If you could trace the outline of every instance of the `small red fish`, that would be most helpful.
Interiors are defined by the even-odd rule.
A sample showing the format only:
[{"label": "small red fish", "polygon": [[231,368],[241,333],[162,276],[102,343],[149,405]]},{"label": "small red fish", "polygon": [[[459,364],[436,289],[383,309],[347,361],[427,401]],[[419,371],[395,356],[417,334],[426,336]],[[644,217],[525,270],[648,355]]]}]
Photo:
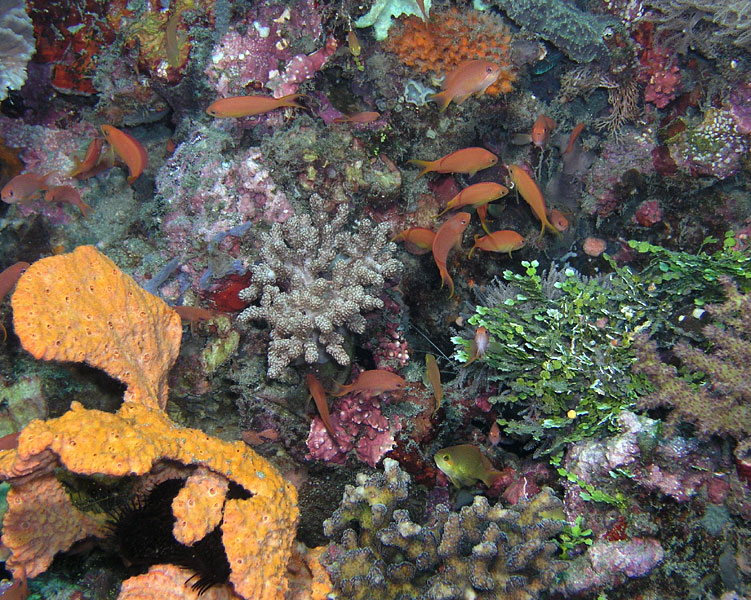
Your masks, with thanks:
[{"label": "small red fish", "polygon": [[560,232],[564,232],[569,228],[569,223],[565,216],[561,212],[556,209],[551,209],[549,219],[553,226]]},{"label": "small red fish", "polygon": [[562,154],[566,154],[570,152],[573,148],[574,144],[585,127],[585,123],[580,123],[575,126],[570,135],[567,146]]},{"label": "small red fish", "polygon": [[404,241],[406,250],[411,253],[417,255],[426,254],[432,250],[433,241],[435,238],[435,232],[426,228],[416,227],[412,227],[397,234],[391,241]]},{"label": "small red fish", "polygon": [[346,115],[333,119],[333,123],[346,123],[367,124],[375,121],[381,116],[380,113],[371,111],[372,112],[360,112],[349,115]]},{"label": "small red fish", "polygon": [[435,262],[438,267],[442,281],[441,287],[448,282],[450,290],[449,299],[454,295],[454,286],[453,281],[447,270],[446,265],[447,257],[449,252],[461,239],[463,233],[470,221],[471,215],[465,212],[459,212],[454,215],[445,222],[439,229],[434,239],[432,249]]},{"label": "small red fish", "polygon": [[92,207],[82,201],[80,194],[74,187],[67,185],[60,185],[50,188],[45,195],[45,201],[49,203],[54,203],[58,202],[71,204],[79,208],[84,218],[88,218],[91,211]]},{"label": "small red fish", "polygon": [[523,247],[525,243],[524,237],[512,230],[502,230],[493,232],[485,236],[475,235],[474,240],[474,245],[469,253],[468,258],[470,258],[475,250],[478,249],[490,252],[508,253],[510,258],[512,250],[517,250]]},{"label": "small red fish", "polygon": [[480,326],[476,330],[474,337],[470,344],[470,355],[469,359],[464,366],[467,366],[479,358],[482,358],[486,353],[489,341],[487,330],[484,326]]},{"label": "small red fish", "polygon": [[[20,261],[0,272],[0,302],[11,291],[21,276],[30,265],[29,263]],[[4,326],[0,323],[0,329],[2,329],[4,337],[3,342],[7,341],[7,332]]]},{"label": "small red fish", "polygon": [[48,178],[52,173],[42,175],[35,173],[24,173],[14,177],[4,186],[0,192],[0,196],[5,203],[12,204],[21,204],[32,201],[41,193],[49,189]]},{"label": "small red fish", "polygon": [[107,141],[111,147],[125,163],[129,170],[128,183],[131,184],[137,179],[146,167],[148,163],[148,157],[145,149],[136,139],[129,134],[110,125],[101,125],[101,129]]},{"label": "small red fish", "polygon": [[99,160],[104,142],[105,141],[101,138],[96,137],[90,142],[83,159],[80,161],[74,157],[73,159],[77,166],[69,173],[69,177],[77,178],[81,178],[81,176],[94,169]]},{"label": "small red fish", "polygon": [[448,202],[445,209],[435,217],[439,217],[449,210],[470,206],[477,208],[502,197],[508,194],[508,188],[495,182],[481,182],[469,186],[461,191]]},{"label": "small red fish", "polygon": [[331,420],[325,390],[314,374],[307,374],[306,377],[308,388],[316,406],[321,420],[330,436],[335,440],[336,438]]},{"label": "small red fish", "polygon": [[518,192],[522,197],[530,206],[535,214],[541,221],[541,230],[538,239],[538,243],[541,239],[546,229],[560,236],[560,232],[548,221],[545,201],[541,191],[530,175],[520,166],[511,164],[507,166],[509,175],[515,186]]},{"label": "small red fish", "polygon": [[384,370],[367,370],[362,372],[354,382],[348,385],[340,386],[337,392],[332,394],[337,397],[343,396],[349,393],[364,391],[376,395],[386,392],[402,389],[405,385],[405,380],[397,374]]},{"label": "small red fish", "polygon": [[556,126],[556,122],[545,115],[540,114],[533,125],[531,133],[531,139],[532,143],[542,149],[544,149],[548,141],[553,130]]},{"label": "small red fish", "polygon": [[291,94],[278,98],[256,95],[231,97],[220,99],[212,103],[205,111],[210,115],[217,118],[226,118],[251,116],[265,113],[283,107],[306,108],[295,102],[296,99],[305,96],[302,94]]},{"label": "small red fish", "polygon": [[476,93],[480,95],[497,80],[501,72],[500,65],[487,60],[470,60],[462,63],[453,71],[445,77],[442,86],[443,91],[428,98],[438,103],[442,112],[446,109],[452,100],[460,106],[469,96]]},{"label": "small red fish", "polygon": [[489,431],[487,438],[490,443],[495,447],[500,443],[501,439],[500,428],[497,421],[494,421]]},{"label": "small red fish", "polygon": [[442,173],[465,173],[471,176],[480,170],[488,168],[498,163],[498,157],[494,154],[480,147],[469,147],[452,153],[433,161],[428,161],[412,159],[407,162],[410,164],[414,164],[423,169],[416,178],[417,179],[429,172]]}]

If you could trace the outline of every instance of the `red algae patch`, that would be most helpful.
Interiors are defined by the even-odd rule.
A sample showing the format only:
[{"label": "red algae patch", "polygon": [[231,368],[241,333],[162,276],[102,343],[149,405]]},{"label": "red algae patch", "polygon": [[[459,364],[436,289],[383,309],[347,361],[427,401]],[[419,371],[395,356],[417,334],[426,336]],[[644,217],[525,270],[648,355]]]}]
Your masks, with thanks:
[{"label": "red algae patch", "polygon": [[592,237],[587,237],[584,242],[582,248],[585,254],[592,257],[597,257],[604,253],[607,248],[607,244],[606,241],[600,238]]}]

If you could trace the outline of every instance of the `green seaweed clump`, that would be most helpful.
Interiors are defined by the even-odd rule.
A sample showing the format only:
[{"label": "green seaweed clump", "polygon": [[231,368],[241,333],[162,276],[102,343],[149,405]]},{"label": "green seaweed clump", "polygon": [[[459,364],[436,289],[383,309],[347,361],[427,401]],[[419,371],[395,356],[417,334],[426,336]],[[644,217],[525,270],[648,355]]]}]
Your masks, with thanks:
[{"label": "green seaweed clump", "polygon": [[462,600],[468,598],[479,600],[533,600],[547,595],[554,590],[567,563],[553,558],[558,549],[554,539],[563,529],[564,522],[550,517],[562,513],[562,503],[549,488],[544,488],[538,495],[508,508],[499,503],[492,507],[484,496],[475,496],[473,504],[453,513],[445,504],[437,506],[429,519],[421,524],[413,522],[404,507],[407,499],[404,493],[410,477],[401,471],[396,461],[385,458],[384,472],[369,476],[358,474],[358,487],[347,486],[341,505],[324,524],[324,533],[333,540],[321,559],[342,596],[350,600],[382,599],[387,600]]}]

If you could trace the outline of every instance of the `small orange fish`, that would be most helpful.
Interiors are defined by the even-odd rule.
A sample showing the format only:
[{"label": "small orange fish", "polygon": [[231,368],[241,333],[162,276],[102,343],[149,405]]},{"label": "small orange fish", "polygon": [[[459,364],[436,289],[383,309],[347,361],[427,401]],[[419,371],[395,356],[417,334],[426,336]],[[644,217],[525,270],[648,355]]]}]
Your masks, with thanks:
[{"label": "small orange fish", "polygon": [[71,204],[79,208],[84,218],[88,218],[91,211],[92,207],[82,201],[80,194],[75,188],[69,185],[59,185],[51,188],[47,191],[44,198],[47,203],[54,203],[58,202]]},{"label": "small orange fish", "polygon": [[442,86],[443,92],[429,96],[429,100],[436,101],[440,106],[440,111],[443,112],[448,106],[452,100],[460,106],[469,96],[476,93],[480,95],[497,80],[501,72],[500,66],[492,61],[482,60],[470,60],[462,63],[453,71],[445,77]]},{"label": "small orange fish", "polygon": [[426,161],[413,159],[408,161],[408,164],[414,164],[423,169],[418,175],[416,179],[430,172],[441,173],[465,173],[471,176],[480,170],[488,168],[498,163],[498,157],[494,154],[480,147],[471,147],[456,151],[441,158],[431,161]]},{"label": "small orange fish", "polygon": [[425,254],[431,251],[436,234],[431,230],[419,227],[412,227],[397,234],[391,241],[404,241],[406,250],[411,253],[418,255]]},{"label": "small orange fish", "polygon": [[[20,261],[0,272],[0,302],[11,291],[21,276],[31,264],[26,262]],[[4,337],[3,342],[7,341],[7,332],[4,326],[0,322],[0,329],[2,329]]]},{"label": "small orange fish", "polygon": [[493,232],[487,236],[474,235],[474,245],[469,253],[468,258],[470,258],[475,250],[478,249],[490,252],[508,253],[510,258],[512,250],[517,250],[523,247],[525,243],[524,237],[512,230],[503,230]]},{"label": "small orange fish", "polygon": [[143,145],[130,135],[110,125],[102,125],[101,129],[107,141],[114,150],[127,166],[129,170],[128,183],[131,184],[140,176],[148,163],[148,157]]},{"label": "small orange fish", "polygon": [[70,177],[76,178],[92,170],[97,164],[99,160],[104,141],[103,138],[96,138],[92,139],[87,148],[86,152],[82,161],[78,161],[75,157],[73,159],[77,166],[69,173]]},{"label": "small orange fish", "polygon": [[540,114],[533,125],[531,133],[531,140],[533,144],[542,149],[546,146],[552,132],[557,123],[545,115]]},{"label": "small orange fish", "polygon": [[447,203],[446,208],[440,213],[435,216],[438,217],[450,210],[467,206],[471,206],[477,208],[504,196],[509,192],[508,188],[495,182],[481,182],[469,186],[461,191]]},{"label": "small orange fish", "polygon": [[564,232],[569,228],[569,223],[565,216],[561,212],[556,209],[551,209],[549,219],[553,226],[560,232]]},{"label": "small orange fish", "polygon": [[52,173],[44,175],[40,175],[36,173],[24,173],[14,177],[4,186],[0,192],[0,196],[5,203],[12,204],[21,204],[32,201],[41,193],[50,188],[47,179]]},{"label": "small orange fish", "polygon": [[366,391],[376,395],[386,392],[402,389],[406,383],[404,379],[398,375],[392,372],[384,370],[366,370],[359,375],[355,382],[348,385],[340,386],[337,392],[332,394],[333,396],[340,397],[352,392]]},{"label": "small orange fish", "polygon": [[167,155],[171,155],[176,150],[177,146],[177,145],[171,137],[168,137],[165,143],[165,150]]},{"label": "small orange fish", "polygon": [[380,113],[371,111],[372,112],[360,112],[349,115],[346,115],[333,119],[333,123],[347,123],[368,124],[380,118]]},{"label": "small orange fish", "polygon": [[434,238],[432,249],[435,262],[438,267],[442,281],[441,288],[447,281],[450,289],[449,299],[454,295],[454,286],[453,281],[447,270],[446,265],[447,257],[449,252],[461,239],[463,233],[470,221],[471,215],[465,212],[459,212],[454,215],[445,222],[439,229]]},{"label": "small orange fish", "polygon": [[180,305],[173,305],[171,307],[180,317],[183,324],[188,323],[192,326],[196,323],[210,320],[221,314],[220,312],[196,306]]},{"label": "small orange fish", "polygon": [[495,447],[500,443],[501,439],[500,428],[497,421],[494,421],[489,431],[487,438],[490,443]]},{"label": "small orange fish", "polygon": [[256,95],[231,97],[220,99],[212,103],[205,111],[210,115],[217,118],[246,117],[265,113],[280,108],[285,107],[306,108],[294,101],[298,98],[304,96],[303,94],[291,94],[278,98]]},{"label": "small orange fish", "polygon": [[347,35],[347,40],[350,52],[355,57],[359,57],[361,53],[361,46],[359,40],[355,34],[354,30],[350,29]]},{"label": "small orange fish", "polygon": [[481,451],[478,447],[466,444],[441,449],[433,456],[438,467],[456,487],[470,486],[481,480],[488,488],[498,479],[503,477],[503,473],[494,468],[491,462]]},{"label": "small orange fish", "polygon": [[513,165],[507,165],[509,174],[518,192],[522,197],[530,206],[535,214],[541,221],[541,230],[538,238],[538,242],[541,240],[546,228],[557,235],[561,234],[548,220],[544,198],[539,188],[532,178],[521,166]]},{"label": "small orange fish", "polygon": [[566,148],[562,154],[567,154],[572,150],[575,143],[581,133],[585,127],[585,123],[578,123],[574,128],[571,133],[569,137],[568,143]]},{"label": "small orange fish", "polygon": [[321,420],[330,436],[335,440],[336,436],[333,430],[325,390],[314,374],[307,374],[306,377],[308,388],[316,406]]},{"label": "small orange fish", "polygon": [[488,218],[488,204],[484,204],[477,208],[477,214],[480,220],[481,225],[483,229],[487,234],[491,233],[487,224],[491,219]]},{"label": "small orange fish", "polygon": [[479,326],[476,330],[473,340],[470,343],[470,359],[465,363],[465,367],[486,354],[489,342],[487,330],[484,326]]},{"label": "small orange fish", "polygon": [[426,354],[426,375],[432,387],[435,400],[435,406],[432,414],[435,415],[439,409],[443,398],[443,391],[441,382],[440,371],[435,358],[432,354]]}]

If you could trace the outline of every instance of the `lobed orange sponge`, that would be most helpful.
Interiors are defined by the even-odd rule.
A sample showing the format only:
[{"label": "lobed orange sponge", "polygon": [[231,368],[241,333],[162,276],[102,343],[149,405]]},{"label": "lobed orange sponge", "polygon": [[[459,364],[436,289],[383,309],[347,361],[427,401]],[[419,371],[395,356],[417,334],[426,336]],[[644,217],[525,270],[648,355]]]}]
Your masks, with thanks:
[{"label": "lobed orange sponge", "polygon": [[187,576],[186,571],[176,566],[168,564],[162,564],[151,567],[147,573],[129,578],[123,584],[117,600],[242,600],[227,587],[229,586],[215,586],[201,593],[192,589],[184,583]]},{"label": "lobed orange sponge", "polygon": [[462,11],[452,8],[442,13],[433,13],[427,24],[415,16],[401,20],[401,30],[385,42],[386,49],[398,55],[404,63],[423,72],[432,72],[438,75],[446,75],[464,61],[475,59],[485,59],[493,61],[501,66],[501,73],[497,81],[485,92],[494,95],[511,92],[516,73],[510,61],[510,51],[511,33],[497,15],[475,11]]},{"label": "lobed orange sponge", "polygon": [[12,297],[14,327],[24,346],[36,359],[82,362],[101,369],[127,385],[125,400],[163,409],[167,399],[167,373],[178,355],[182,331],[181,319],[165,302],[142,289],[133,279],[121,272],[113,262],[91,246],[82,246],[67,254],[45,258],[33,264],[21,278]]},{"label": "lobed orange sponge", "polygon": [[200,540],[213,530],[221,521],[225,498],[229,487],[229,481],[225,478],[206,469],[200,468],[187,478],[183,487],[173,501],[172,510],[176,520],[173,530],[173,534],[176,540],[189,546]]}]

